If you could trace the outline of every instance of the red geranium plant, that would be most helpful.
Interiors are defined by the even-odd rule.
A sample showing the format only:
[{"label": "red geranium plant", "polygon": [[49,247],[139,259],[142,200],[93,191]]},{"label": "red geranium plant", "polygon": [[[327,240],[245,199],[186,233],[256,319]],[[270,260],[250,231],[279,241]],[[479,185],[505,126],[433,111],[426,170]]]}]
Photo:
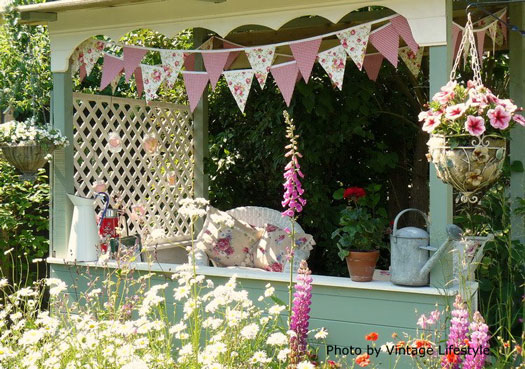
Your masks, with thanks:
[{"label": "red geranium plant", "polygon": [[339,256],[343,259],[347,256],[350,250],[355,251],[370,251],[384,246],[383,236],[388,225],[388,218],[386,210],[379,206],[381,185],[377,184],[373,184],[365,188],[357,187],[341,188],[334,193],[334,199],[339,200],[347,199],[347,205],[340,213],[339,227],[332,234],[332,238],[337,240],[337,245],[339,249]]}]

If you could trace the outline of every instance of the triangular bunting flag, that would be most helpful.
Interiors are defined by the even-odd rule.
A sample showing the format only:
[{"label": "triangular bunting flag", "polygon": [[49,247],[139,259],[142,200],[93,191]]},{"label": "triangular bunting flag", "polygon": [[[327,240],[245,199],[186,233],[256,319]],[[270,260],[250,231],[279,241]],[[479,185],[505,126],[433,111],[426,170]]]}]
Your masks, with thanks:
[{"label": "triangular bunting flag", "polygon": [[501,20],[498,24],[502,34],[505,41],[507,40],[507,32],[508,32],[506,24],[507,18],[507,9],[505,8],[499,18]]},{"label": "triangular bunting flag", "polygon": [[[224,69],[228,69],[233,63],[239,55],[241,51],[233,51],[235,52],[230,52],[230,54],[228,58],[224,67]],[[226,40],[223,40],[223,48],[225,49],[238,48],[243,46],[233,43],[232,43]]]},{"label": "triangular bunting flag", "polygon": [[414,53],[417,53],[419,46],[415,40],[412,33],[410,26],[406,18],[400,15],[390,20],[390,22],[400,37],[401,37]]},{"label": "triangular bunting flag", "polygon": [[499,26],[498,25],[499,21],[496,20],[488,27],[489,35],[493,40],[493,44],[494,43],[499,46],[502,46],[504,42],[503,35]]},{"label": "triangular bunting flag", "polygon": [[485,36],[485,30],[481,30],[483,31],[478,31],[476,32],[477,42],[477,49],[479,58],[479,62],[481,66],[483,59],[484,48]]},{"label": "triangular bunting flag", "polygon": [[102,56],[105,45],[106,44],[102,41],[91,38],[85,41],[80,45],[76,48],[71,57],[71,71],[73,75],[80,70],[80,66],[83,65],[85,66],[85,70],[86,76],[90,74],[94,66],[100,57]]},{"label": "triangular bunting flag", "polygon": [[223,74],[226,80],[228,86],[241,112],[244,112],[245,107],[250,90],[253,78],[254,71],[250,69],[248,70],[241,70],[225,71]]},{"label": "triangular bunting flag", "polygon": [[421,64],[424,52],[424,48],[421,46],[415,54],[409,47],[404,47],[399,49],[399,55],[408,68],[411,73],[416,77],[419,75],[421,68]]},{"label": "triangular bunting flag", "polygon": [[275,46],[267,46],[265,47],[259,47],[246,49],[245,52],[252,68],[255,72],[255,76],[262,90],[264,88],[266,80],[275,56]]},{"label": "triangular bunting flag", "polygon": [[459,50],[459,46],[460,46],[462,32],[460,27],[455,23],[453,23],[452,26],[452,36],[453,56],[453,61],[454,61]]},{"label": "triangular bunting flag", "polygon": [[142,72],[142,76],[143,82],[146,101],[151,101],[157,97],[157,91],[164,78],[164,70],[161,66],[144,65],[140,65]]},{"label": "triangular bunting flag", "polygon": [[399,37],[392,24],[388,24],[373,32],[370,36],[370,41],[377,50],[392,64],[397,68],[398,60]]},{"label": "triangular bunting flag", "polygon": [[378,53],[376,54],[367,55],[364,60],[364,68],[370,80],[376,81],[384,58],[382,54]]},{"label": "triangular bunting flag", "polygon": [[298,66],[296,61],[294,61],[270,67],[270,69],[274,79],[282,94],[287,106],[291,105],[290,104],[291,100],[299,72]]},{"label": "triangular bunting flag", "polygon": [[204,90],[209,80],[208,73],[204,72],[182,72],[184,81],[186,88],[191,112],[193,112],[198,104],[200,100]]},{"label": "triangular bunting flag", "polygon": [[125,71],[125,81],[128,82],[131,77],[133,73],[139,65],[142,59],[149,50],[125,46],[123,48],[124,67]]},{"label": "triangular bunting flag", "polygon": [[105,54],[103,63],[100,90],[102,90],[112,82],[115,78],[117,76],[123,71],[124,67],[124,61],[120,58],[107,54]]},{"label": "triangular bunting flag", "polygon": [[81,64],[79,68],[79,77],[80,81],[83,81],[87,74],[85,64]]},{"label": "triangular bunting flag", "polygon": [[140,66],[136,68],[134,73],[135,77],[136,86],[137,92],[137,94],[139,98],[141,97],[144,90],[143,78],[142,73],[142,69]]},{"label": "triangular bunting flag", "polygon": [[292,53],[294,57],[297,62],[297,65],[306,83],[307,83],[310,77],[312,69],[316,59],[319,48],[321,44],[322,38],[317,39],[295,43],[291,43],[290,46]]},{"label": "triangular bunting flag", "polygon": [[172,88],[184,63],[184,56],[183,52],[174,50],[161,50],[160,53],[162,62],[162,66],[164,70],[164,77],[166,84],[168,88]]},{"label": "triangular bunting flag", "polygon": [[114,94],[117,88],[121,78],[121,75],[119,74],[111,81],[110,85],[112,90],[112,94]]},{"label": "triangular bunting flag", "polygon": [[344,48],[340,45],[331,49],[318,53],[318,60],[322,67],[324,68],[331,80],[333,85],[341,90],[342,90],[345,68],[347,56]]},{"label": "triangular bunting flag", "polygon": [[211,83],[213,89],[214,89],[224,69],[224,67],[229,56],[230,52],[202,52],[203,61]]},{"label": "triangular bunting flag", "polygon": [[345,30],[336,34],[341,44],[347,53],[354,62],[359,70],[362,70],[364,60],[369,38],[371,28],[371,24],[366,24],[360,26]]},{"label": "triangular bunting flag", "polygon": [[184,53],[184,64],[186,71],[194,71],[195,69],[195,53]]}]

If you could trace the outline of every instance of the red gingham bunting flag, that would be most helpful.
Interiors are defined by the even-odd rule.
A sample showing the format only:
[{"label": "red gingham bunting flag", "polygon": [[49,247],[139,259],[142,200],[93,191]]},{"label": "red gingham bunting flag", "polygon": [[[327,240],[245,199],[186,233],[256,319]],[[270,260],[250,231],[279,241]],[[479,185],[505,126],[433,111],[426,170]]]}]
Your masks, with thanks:
[{"label": "red gingham bunting flag", "polygon": [[294,57],[297,62],[297,65],[306,83],[307,83],[310,77],[312,69],[316,59],[319,48],[321,44],[322,38],[312,40],[295,43],[291,43],[290,46],[292,53]]},{"label": "red gingham bunting flag", "polygon": [[244,112],[245,107],[250,90],[254,74],[254,70],[248,69],[246,70],[239,70],[225,71],[223,74],[226,80],[228,86],[241,112]]},{"label": "red gingham bunting flag", "polygon": [[81,64],[79,68],[79,77],[80,81],[83,81],[87,74],[86,68],[85,64]]},{"label": "red gingham bunting flag", "polygon": [[421,46],[415,54],[408,46],[399,49],[399,55],[408,68],[411,73],[416,77],[419,75],[421,68],[421,63],[423,56],[424,50]]},{"label": "red gingham bunting flag", "polygon": [[360,26],[354,27],[350,29],[344,30],[336,34],[339,39],[341,44],[347,53],[354,62],[359,70],[362,70],[364,60],[370,34],[371,26],[370,24],[366,24]]},{"label": "red gingham bunting flag", "polygon": [[209,79],[213,89],[214,89],[224,69],[226,63],[231,52],[202,52],[203,62],[204,60],[204,65],[209,76]]},{"label": "red gingham bunting flag", "polygon": [[172,88],[184,63],[184,56],[183,52],[175,50],[161,50],[160,53],[162,62],[162,66],[164,70],[164,76],[166,84],[169,88]]},{"label": "red gingham bunting flag", "polygon": [[117,76],[123,71],[124,67],[124,63],[123,59],[107,54],[105,54],[103,63],[101,83],[100,86],[100,90],[102,90],[110,84],[115,78]]},{"label": "red gingham bunting flag", "polygon": [[[228,69],[233,63],[239,55],[241,51],[233,51],[235,52],[230,52],[230,54],[228,58],[224,67],[224,69]],[[243,46],[227,41],[228,40],[223,40],[223,48],[225,49],[238,48]]]},{"label": "red gingham bunting flag", "polygon": [[184,64],[186,71],[194,71],[195,69],[195,53],[184,53]]},{"label": "red gingham bunting flag", "polygon": [[147,52],[147,50],[138,48],[124,46],[123,49],[124,66],[125,72],[125,81],[128,82],[134,72]]},{"label": "red gingham bunting flag", "polygon": [[205,89],[209,80],[209,75],[205,72],[182,72],[184,81],[186,88],[191,112],[193,112],[198,104]]},{"label": "red gingham bunting flag", "polygon": [[267,46],[265,47],[259,47],[244,49],[251,66],[255,73],[255,76],[262,90],[264,88],[266,80],[275,56],[275,46]]},{"label": "red gingham bunting flag", "polygon": [[485,35],[486,30],[484,30],[476,32],[477,40],[477,48],[479,60],[480,65],[481,65],[483,58],[484,49]]},{"label": "red gingham bunting flag", "polygon": [[298,79],[299,71],[296,61],[292,61],[274,66],[270,68],[272,74],[274,79],[282,94],[287,106],[291,105],[290,104],[293,93],[297,79]]},{"label": "red gingham bunting flag", "polygon": [[142,69],[140,66],[136,68],[134,73],[135,77],[136,86],[137,92],[137,94],[139,98],[141,97],[144,90],[143,80],[142,73]]},{"label": "red gingham bunting flag", "polygon": [[462,31],[460,27],[455,23],[453,23],[452,28],[452,35],[453,55],[453,59],[454,61],[459,50],[459,48],[461,41]]},{"label": "red gingham bunting flag", "polygon": [[399,36],[394,28],[393,24],[388,24],[373,32],[370,36],[370,41],[377,50],[388,60],[397,68],[398,60]]},{"label": "red gingham bunting flag", "polygon": [[406,18],[400,15],[390,20],[390,22],[398,34],[405,42],[411,49],[415,54],[419,47],[413,36],[410,26]]},{"label": "red gingham bunting flag", "polygon": [[318,60],[320,64],[325,70],[330,78],[333,85],[341,90],[343,82],[346,62],[347,56],[345,51],[343,47],[340,45],[335,47],[319,53],[318,56]]},{"label": "red gingham bunting flag", "polygon": [[143,82],[146,101],[151,101],[157,97],[157,91],[159,87],[164,79],[164,69],[160,66],[145,65],[141,65]]},{"label": "red gingham bunting flag", "polygon": [[384,58],[383,55],[379,54],[374,54],[368,55],[365,57],[364,64],[364,68],[370,80],[376,81]]}]

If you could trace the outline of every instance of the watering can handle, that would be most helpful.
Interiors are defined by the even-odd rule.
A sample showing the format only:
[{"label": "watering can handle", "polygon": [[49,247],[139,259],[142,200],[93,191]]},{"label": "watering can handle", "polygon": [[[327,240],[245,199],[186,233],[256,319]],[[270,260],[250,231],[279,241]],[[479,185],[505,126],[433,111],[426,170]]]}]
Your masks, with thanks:
[{"label": "watering can handle", "polygon": [[395,217],[393,228],[392,235],[395,236],[397,231],[397,227],[398,221],[402,215],[410,211],[415,211],[419,213],[424,217],[426,226],[428,230],[428,227],[429,223],[427,215],[425,213],[418,209],[412,208],[408,208],[404,210],[397,214],[396,219]]}]

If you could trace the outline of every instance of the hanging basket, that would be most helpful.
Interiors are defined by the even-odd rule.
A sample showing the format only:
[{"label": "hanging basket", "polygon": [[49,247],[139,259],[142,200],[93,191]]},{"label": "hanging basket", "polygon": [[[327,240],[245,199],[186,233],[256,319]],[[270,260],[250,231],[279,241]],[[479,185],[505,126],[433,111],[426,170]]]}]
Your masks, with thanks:
[{"label": "hanging basket", "polygon": [[464,135],[448,136],[433,134],[427,143],[429,150],[429,159],[435,166],[438,177],[444,182],[451,185],[460,193],[456,201],[476,203],[480,198],[482,193],[498,179],[501,174],[506,154],[506,139],[501,137],[488,135],[479,137]]},{"label": "hanging basket", "polygon": [[47,162],[46,156],[55,150],[55,145],[41,145],[37,144],[35,145],[7,146],[1,146],[2,151],[4,156],[7,161],[22,173],[20,179],[23,181],[28,181],[33,182],[36,178],[38,170],[44,166]]}]

